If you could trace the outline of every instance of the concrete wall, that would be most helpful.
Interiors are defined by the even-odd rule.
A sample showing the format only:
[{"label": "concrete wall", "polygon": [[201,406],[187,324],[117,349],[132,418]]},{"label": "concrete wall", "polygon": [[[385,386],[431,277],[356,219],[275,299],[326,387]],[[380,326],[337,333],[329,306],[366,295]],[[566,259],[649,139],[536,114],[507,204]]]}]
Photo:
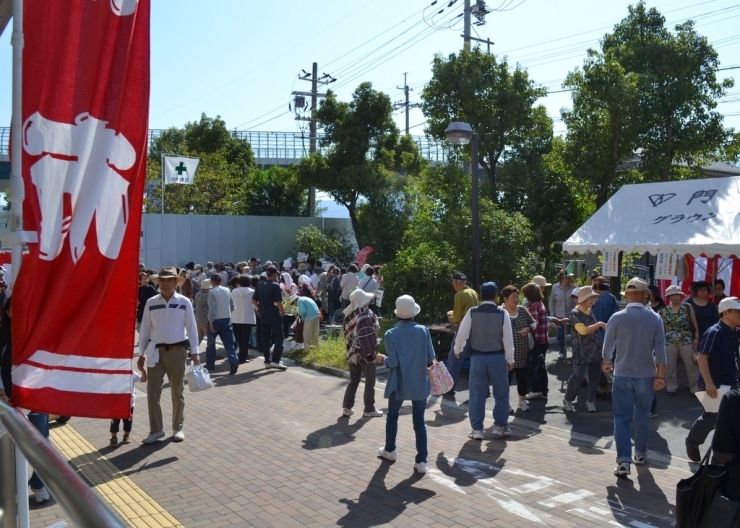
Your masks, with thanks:
[{"label": "concrete wall", "polygon": [[190,261],[204,265],[208,261],[238,262],[247,260],[253,256],[263,260],[282,260],[289,256],[294,256],[294,245],[295,233],[300,227],[311,224],[325,230],[334,229],[352,233],[350,219],[340,218],[225,216],[143,214],[140,258],[149,268],[156,269],[169,265],[183,266]]}]

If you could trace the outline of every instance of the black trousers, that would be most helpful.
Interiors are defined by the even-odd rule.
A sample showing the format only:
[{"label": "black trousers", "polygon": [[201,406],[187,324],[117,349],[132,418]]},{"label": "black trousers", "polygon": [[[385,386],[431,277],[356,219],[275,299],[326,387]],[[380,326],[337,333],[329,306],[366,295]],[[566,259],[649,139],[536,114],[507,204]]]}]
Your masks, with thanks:
[{"label": "black trousers", "polygon": [[[282,320],[270,322],[261,320],[261,330],[260,349],[266,362],[278,363],[282,357],[283,345],[283,325]],[[274,345],[271,358],[270,348],[271,340]]]},{"label": "black trousers", "polygon": [[529,351],[528,360],[529,389],[533,392],[540,392],[545,396],[548,392],[548,378],[545,363],[545,357],[549,344],[547,343],[536,343],[534,348]]},{"label": "black trousers", "polygon": [[252,329],[257,325],[242,323],[232,323],[233,328],[238,348],[238,359],[239,363],[245,363],[248,359],[249,343]]},{"label": "black trousers", "polygon": [[110,426],[110,433],[118,433],[119,431],[120,422],[123,421],[123,429],[124,433],[130,433],[132,430],[133,415],[134,409],[132,406],[131,410],[132,418],[128,419],[111,419]]}]

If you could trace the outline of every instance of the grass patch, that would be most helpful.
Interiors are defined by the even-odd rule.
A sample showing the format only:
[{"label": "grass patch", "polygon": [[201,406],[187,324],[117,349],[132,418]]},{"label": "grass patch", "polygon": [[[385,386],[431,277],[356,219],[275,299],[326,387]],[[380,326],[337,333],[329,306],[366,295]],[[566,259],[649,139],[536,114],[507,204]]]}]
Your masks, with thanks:
[{"label": "grass patch", "polygon": [[[308,350],[304,349],[288,354],[291,359],[296,359],[304,362],[346,370],[348,368],[345,350],[345,344],[343,334],[336,336],[329,336],[326,340],[322,340],[320,346]],[[394,319],[387,318],[380,321],[381,325],[380,333],[381,341],[378,349],[378,353],[385,354],[384,342],[382,338],[385,332],[398,322]]]}]

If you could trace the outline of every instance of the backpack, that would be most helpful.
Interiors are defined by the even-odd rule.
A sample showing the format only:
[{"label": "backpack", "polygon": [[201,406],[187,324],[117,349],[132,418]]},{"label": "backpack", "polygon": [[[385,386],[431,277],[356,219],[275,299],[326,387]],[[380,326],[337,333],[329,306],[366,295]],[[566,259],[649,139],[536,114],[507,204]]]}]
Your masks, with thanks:
[{"label": "backpack", "polygon": [[[370,311],[367,310],[357,318],[353,333],[354,334],[348,355],[357,354],[360,361],[364,363],[368,363],[374,361],[373,357],[377,348],[377,336],[373,318]],[[368,357],[373,358],[368,361]]]}]

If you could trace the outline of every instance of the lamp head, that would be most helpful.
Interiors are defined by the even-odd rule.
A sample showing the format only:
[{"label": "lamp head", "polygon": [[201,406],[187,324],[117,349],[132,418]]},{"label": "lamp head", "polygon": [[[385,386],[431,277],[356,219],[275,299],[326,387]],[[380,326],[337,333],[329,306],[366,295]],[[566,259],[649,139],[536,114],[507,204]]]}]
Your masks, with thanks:
[{"label": "lamp head", "polygon": [[463,122],[451,122],[445,130],[446,137],[448,142],[454,145],[466,145],[473,139],[474,132],[470,124]]}]

